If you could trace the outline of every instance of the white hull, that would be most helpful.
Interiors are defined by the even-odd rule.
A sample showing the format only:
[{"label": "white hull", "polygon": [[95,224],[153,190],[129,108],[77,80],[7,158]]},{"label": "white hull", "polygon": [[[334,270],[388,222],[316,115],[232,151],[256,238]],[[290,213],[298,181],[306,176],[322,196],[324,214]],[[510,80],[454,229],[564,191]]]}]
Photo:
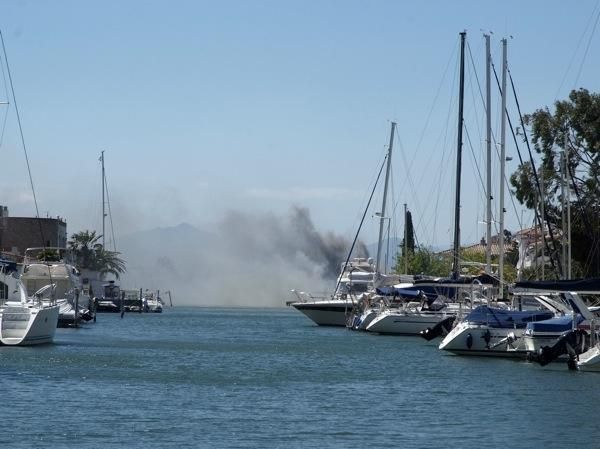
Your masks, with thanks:
[{"label": "white hull", "polygon": [[582,371],[587,371],[600,372],[600,349],[598,346],[594,346],[587,351],[579,355],[579,359],[577,363],[578,369]]},{"label": "white hull", "polygon": [[[524,329],[506,328],[494,328],[484,325],[461,322],[447,335],[439,345],[439,349],[462,355],[496,356],[507,357],[524,357],[528,351],[525,348],[517,346],[515,342],[523,335]],[[515,336],[512,340],[512,344],[506,339],[510,336]]]},{"label": "white hull", "polygon": [[366,327],[366,331],[384,334],[407,335],[417,335],[428,327],[432,327],[444,319],[454,314],[443,312],[415,311],[384,311],[372,320],[370,324]]},{"label": "white hull", "polygon": [[5,345],[30,345],[52,343],[56,332],[59,313],[59,306],[50,306],[48,307],[5,307],[0,313],[0,342]]},{"label": "white hull", "polygon": [[375,318],[379,315],[380,311],[379,309],[369,309],[363,313],[359,316],[354,319],[353,323],[351,323],[352,329],[359,330],[367,330],[367,328]]},{"label": "white hull", "polygon": [[533,335],[528,335],[526,334],[522,336],[520,346],[527,352],[537,353],[542,347],[547,346],[553,346],[557,341],[561,337],[562,333],[545,333],[537,332]]},{"label": "white hull", "polygon": [[305,301],[291,303],[290,305],[301,312],[318,325],[323,326],[346,326],[347,313],[350,313],[354,305],[352,300],[334,300]]}]

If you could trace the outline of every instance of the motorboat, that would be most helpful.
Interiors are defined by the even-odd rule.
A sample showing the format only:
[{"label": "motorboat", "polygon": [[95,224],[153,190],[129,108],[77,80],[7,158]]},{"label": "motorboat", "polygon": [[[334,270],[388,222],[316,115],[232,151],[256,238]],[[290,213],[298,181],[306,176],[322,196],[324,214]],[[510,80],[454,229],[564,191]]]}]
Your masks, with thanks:
[{"label": "motorboat", "polygon": [[[47,248],[28,248],[25,252],[24,262],[20,280],[26,292],[28,297],[32,298],[41,291],[45,294],[39,298],[46,304],[54,303],[59,306],[58,327],[64,327],[77,326],[85,321],[90,321],[93,317],[92,300],[82,286],[81,274],[75,266],[66,261],[64,248]],[[53,285],[53,289],[45,289],[43,287]]]},{"label": "motorboat", "polygon": [[291,290],[294,299],[285,303],[302,313],[318,325],[323,326],[346,326],[348,314],[358,302],[357,296],[373,289],[373,278],[375,270],[372,258],[355,258],[346,263],[342,263],[341,272],[338,278],[338,291],[330,297],[323,295],[315,295],[295,290]]},{"label": "motorboat", "polygon": [[19,282],[18,289],[20,300],[3,300],[0,306],[0,343],[4,345],[34,345],[39,344],[52,343],[55,335],[58,321],[59,310],[59,306],[53,303],[48,304],[43,302],[40,296],[29,298],[26,293],[22,285]]},{"label": "motorboat", "polygon": [[157,293],[156,297],[152,291],[146,290],[146,291],[142,300],[143,306],[144,304],[144,308],[147,312],[156,313],[160,313],[163,311],[163,307],[162,302]]},{"label": "motorboat", "polygon": [[59,306],[52,302],[43,302],[42,297],[44,292],[53,289],[54,285],[46,285],[31,297],[28,296],[21,282],[16,262],[2,264],[0,271],[0,286],[2,286],[2,295],[0,295],[0,343],[6,345],[29,345],[49,343],[53,342],[58,320]]}]

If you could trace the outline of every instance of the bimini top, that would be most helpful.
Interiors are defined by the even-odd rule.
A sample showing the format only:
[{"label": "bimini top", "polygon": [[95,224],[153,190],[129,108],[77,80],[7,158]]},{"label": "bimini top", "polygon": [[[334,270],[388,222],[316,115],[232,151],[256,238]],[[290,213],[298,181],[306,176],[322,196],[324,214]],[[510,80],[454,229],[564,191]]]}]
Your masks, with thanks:
[{"label": "bimini top", "polygon": [[553,313],[549,311],[541,311],[537,310],[531,311],[512,311],[481,305],[471,311],[464,320],[472,324],[478,324],[487,325],[494,328],[525,328],[528,322],[546,320],[554,317]]}]

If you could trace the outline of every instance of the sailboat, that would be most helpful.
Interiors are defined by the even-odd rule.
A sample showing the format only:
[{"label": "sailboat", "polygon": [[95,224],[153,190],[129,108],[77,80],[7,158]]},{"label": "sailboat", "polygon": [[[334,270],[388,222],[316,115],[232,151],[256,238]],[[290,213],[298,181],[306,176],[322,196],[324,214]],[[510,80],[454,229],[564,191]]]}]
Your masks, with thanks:
[{"label": "sailboat", "polygon": [[[446,336],[439,345],[439,349],[462,355],[502,356],[507,357],[521,356],[525,351],[520,349],[518,345],[529,323],[551,319],[566,312],[565,305],[542,296],[532,296],[538,304],[533,308],[528,310],[514,309],[510,310],[489,305],[482,305],[474,309],[461,320]],[[502,39],[503,49],[502,101],[500,173],[500,251],[499,275],[501,285],[499,299],[503,299],[503,290],[502,286],[503,276],[504,187],[505,145],[506,123],[506,83],[507,61],[507,41]],[[486,35],[488,94],[487,112],[488,116],[488,149],[490,140],[489,116],[491,109],[489,93],[490,86],[489,77],[490,63],[489,36]],[[490,225],[489,206],[488,208],[488,233]],[[488,158],[488,177],[490,164]],[[488,246],[490,239],[488,234]]]},{"label": "sailboat", "polygon": [[304,314],[318,325],[325,326],[346,326],[351,312],[367,292],[373,292],[376,287],[395,284],[399,281],[399,276],[381,274],[380,265],[382,248],[383,228],[385,217],[385,206],[390,172],[393,141],[396,123],[392,121],[386,164],[386,175],[383,196],[383,205],[380,214],[380,228],[377,255],[375,265],[371,258],[355,258],[350,261],[351,249],[346,261],[342,263],[340,275],[338,277],[335,291],[331,298],[321,297],[315,297],[309,294],[292,290],[295,300],[285,303]]},{"label": "sailboat", "polygon": [[452,319],[461,311],[462,305],[461,300],[464,293],[471,293],[466,295],[472,301],[477,296],[475,292],[492,286],[483,283],[476,279],[469,279],[461,277],[459,271],[459,227],[461,163],[464,85],[464,69],[465,31],[461,35],[461,56],[458,134],[455,217],[454,250],[453,272],[451,279],[427,280],[420,284],[416,282],[410,289],[421,293],[423,301],[405,301],[392,307],[381,308],[366,327],[367,331],[385,334],[410,335],[417,335],[429,328],[433,327],[442,322]]}]

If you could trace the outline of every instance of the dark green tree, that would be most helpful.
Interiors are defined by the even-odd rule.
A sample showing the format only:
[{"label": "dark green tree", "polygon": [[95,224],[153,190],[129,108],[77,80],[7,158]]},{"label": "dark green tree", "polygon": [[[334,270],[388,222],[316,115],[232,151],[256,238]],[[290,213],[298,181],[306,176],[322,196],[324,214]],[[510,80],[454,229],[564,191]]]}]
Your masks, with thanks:
[{"label": "dark green tree", "polygon": [[99,272],[103,274],[111,273],[118,279],[120,275],[126,271],[126,267],[125,263],[119,256],[120,252],[106,250],[99,241],[102,236],[93,231],[86,230],[72,235],[69,243],[69,248],[75,260],[76,265],[81,269],[86,269]]},{"label": "dark green tree", "polygon": [[[398,273],[409,274],[422,274],[434,276],[447,276],[450,274],[452,261],[450,256],[433,252],[430,248],[420,247],[411,252],[408,252],[406,256],[398,254],[394,270]],[[407,265],[407,270],[404,269]]]},{"label": "dark green tree", "polygon": [[400,245],[402,254],[404,255],[405,246],[408,254],[413,254],[415,251],[415,238],[411,212],[407,210],[405,218],[405,230],[406,246],[404,238]]},{"label": "dark green tree", "polygon": [[[573,263],[581,270],[580,275],[589,276],[600,276],[600,94],[592,93],[585,89],[571,91],[568,100],[556,101],[553,113],[547,107],[525,116],[525,123],[529,127],[534,148],[540,160],[538,171],[539,178],[543,179],[544,203],[549,225],[555,230],[561,229],[562,202],[561,191],[561,160],[563,151],[567,154],[568,160],[567,168],[570,180],[571,226],[571,244]],[[534,209],[539,199],[539,192],[531,163],[526,161],[512,175],[510,181],[517,199],[529,209]],[[557,258],[560,253],[560,244],[555,244],[550,246],[552,255]]]}]

